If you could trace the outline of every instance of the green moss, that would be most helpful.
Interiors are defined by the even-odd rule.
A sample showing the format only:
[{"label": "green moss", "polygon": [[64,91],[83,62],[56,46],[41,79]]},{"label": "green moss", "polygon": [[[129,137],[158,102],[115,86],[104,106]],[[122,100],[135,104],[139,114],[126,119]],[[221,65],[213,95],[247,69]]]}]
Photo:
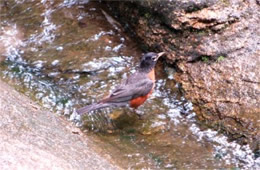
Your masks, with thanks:
[{"label": "green moss", "polygon": [[221,57],[220,55],[217,59],[217,62],[220,62],[224,60],[225,58],[225,57],[221,55]]},{"label": "green moss", "polygon": [[145,18],[149,19],[151,16],[151,14],[149,13],[145,13],[144,17],[145,15]]},{"label": "green moss", "polygon": [[197,33],[199,36],[203,36],[207,34],[207,31],[205,30],[201,30],[197,31]]},{"label": "green moss", "polygon": [[64,98],[59,101],[59,102],[63,104],[64,106],[68,101],[70,99]]},{"label": "green moss", "polygon": [[209,61],[209,57],[207,56],[202,56],[201,59],[203,62],[208,63]]},{"label": "green moss", "polygon": [[120,135],[120,139],[121,141],[130,142],[136,140],[136,136],[124,134],[125,133],[121,133]]},{"label": "green moss", "polygon": [[235,167],[231,168],[231,170],[240,170],[240,168],[238,167]]},{"label": "green moss", "polygon": [[229,0],[222,0],[220,1],[226,5],[229,5],[230,4]]},{"label": "green moss", "polygon": [[13,67],[12,70],[13,72],[18,73],[20,72],[20,70],[18,66],[17,67]]},{"label": "green moss", "polygon": [[130,129],[126,129],[126,133],[129,133],[127,134],[132,133],[136,133],[136,129],[132,128],[128,128]]}]

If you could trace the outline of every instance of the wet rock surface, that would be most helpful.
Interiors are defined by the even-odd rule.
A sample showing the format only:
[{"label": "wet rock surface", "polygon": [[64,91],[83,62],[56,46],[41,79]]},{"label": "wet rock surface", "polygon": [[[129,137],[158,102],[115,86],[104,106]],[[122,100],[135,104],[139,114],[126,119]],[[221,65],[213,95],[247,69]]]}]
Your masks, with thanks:
[{"label": "wet rock surface", "polygon": [[95,144],[85,136],[76,132],[80,132],[62,118],[52,113],[42,109],[40,106],[26,97],[20,94],[12,88],[0,80],[0,120],[0,151],[1,149],[0,158],[0,169],[14,169],[18,168],[25,169],[100,169],[119,169],[117,166],[112,164],[112,162],[105,158],[100,156],[100,155],[95,148]]},{"label": "wet rock surface", "polygon": [[175,79],[181,83],[186,97],[192,101],[199,119],[203,121],[208,125],[222,131],[242,143],[250,143],[255,150],[259,149],[259,140],[260,134],[259,130],[260,104],[260,41],[260,11],[259,2],[254,0],[247,1],[237,0],[224,0],[220,1],[212,0],[208,1],[200,0],[195,2],[190,0],[185,1],[179,0],[171,1],[139,1],[119,3],[115,2],[106,3],[121,22],[124,27],[143,44],[143,48],[147,50],[168,52],[167,61],[175,66],[176,70]]},{"label": "wet rock surface", "polygon": [[[192,103],[184,97],[180,90],[180,85],[174,81],[174,70],[171,65],[167,65],[161,57],[156,66],[156,84],[153,95],[136,111],[129,108],[104,109],[81,116],[76,114],[75,109],[92,103],[104,97],[119,84],[121,80],[134,72],[142,53],[139,47],[141,43],[137,43],[125,34],[119,23],[109,14],[107,8],[101,3],[96,1],[74,0],[24,1],[16,0],[0,1],[0,77],[17,90],[34,100],[50,112],[62,116],[75,123],[74,125],[82,128],[82,131],[74,130],[66,132],[87,135],[86,140],[94,142],[104,155],[108,155],[116,164],[125,169],[201,169],[232,168],[259,169],[260,159],[256,159],[255,155],[247,144],[242,146],[235,141],[228,141],[227,137],[216,131],[200,125],[194,112]],[[16,125],[24,119],[16,119]],[[23,104],[29,107],[30,103]],[[142,115],[140,119],[136,114]]]}]

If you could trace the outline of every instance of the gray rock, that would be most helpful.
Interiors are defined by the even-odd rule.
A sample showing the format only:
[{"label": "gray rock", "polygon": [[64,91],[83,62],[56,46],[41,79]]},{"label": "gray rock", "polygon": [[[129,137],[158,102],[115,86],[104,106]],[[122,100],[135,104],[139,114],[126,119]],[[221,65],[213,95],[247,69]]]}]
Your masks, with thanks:
[{"label": "gray rock", "polygon": [[251,143],[254,149],[259,148],[260,126],[259,122],[260,112],[260,37],[260,11],[259,2],[255,0],[244,1],[242,0],[212,0],[208,1],[202,0],[197,1],[189,0],[153,1],[145,0],[141,1],[124,2],[120,3],[112,2],[107,3],[117,17],[128,31],[129,29],[133,34],[143,45],[144,49],[151,51],[164,51],[168,52],[167,61],[171,63],[175,63],[178,72],[174,76],[176,80],[180,82],[187,98],[193,102],[198,117],[212,127],[223,130],[227,134],[241,143]]},{"label": "gray rock", "polygon": [[95,144],[93,143],[77,129],[76,130],[61,117],[47,111],[42,110],[40,106],[36,104],[26,97],[20,94],[10,87],[1,81],[0,82],[0,143],[0,169],[79,169],[120,169],[115,165],[113,165],[108,158],[102,157],[100,155],[97,151]]}]

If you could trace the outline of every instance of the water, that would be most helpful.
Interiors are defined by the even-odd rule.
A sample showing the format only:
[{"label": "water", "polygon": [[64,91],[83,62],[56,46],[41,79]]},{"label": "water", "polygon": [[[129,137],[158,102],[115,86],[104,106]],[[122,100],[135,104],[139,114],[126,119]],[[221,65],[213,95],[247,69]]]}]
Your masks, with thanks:
[{"label": "water", "polygon": [[[191,168],[236,168],[257,169],[260,165],[260,159],[256,159],[248,146],[240,146],[235,142],[231,142],[224,136],[199,124],[193,111],[191,103],[184,98],[180,91],[179,86],[173,79],[174,70],[161,59],[156,67],[157,77],[156,89],[150,99],[136,111],[126,108],[106,109],[81,117],[75,114],[75,109],[94,102],[106,96],[124,78],[135,71],[135,67],[142,53],[135,42],[125,34],[119,24],[108,15],[104,6],[97,2],[65,0],[53,1],[44,0],[40,1],[2,0],[0,4],[0,74],[3,79],[51,111],[65,116],[69,120],[74,121],[76,126],[80,126],[89,135],[93,136],[97,143],[120,165],[124,168],[134,169]],[[143,116],[141,120],[136,116],[135,112]]]}]

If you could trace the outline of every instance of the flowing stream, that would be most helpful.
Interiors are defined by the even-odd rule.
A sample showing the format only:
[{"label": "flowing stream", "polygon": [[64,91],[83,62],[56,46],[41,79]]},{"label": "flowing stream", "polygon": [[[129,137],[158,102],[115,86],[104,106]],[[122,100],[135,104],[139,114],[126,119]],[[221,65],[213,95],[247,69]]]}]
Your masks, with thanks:
[{"label": "flowing stream", "polygon": [[[204,126],[199,124],[193,111],[192,104],[183,97],[179,85],[173,79],[174,70],[161,59],[156,66],[157,83],[153,94],[137,111],[127,108],[105,109],[80,117],[75,113],[75,109],[94,102],[106,96],[123,79],[134,72],[141,55],[140,45],[126,35],[120,25],[106,12],[106,8],[101,2],[89,2],[85,0],[75,1],[69,0],[0,0],[0,74],[1,78],[40,104],[51,112],[65,116],[70,121],[74,121],[76,126],[80,126],[86,134],[96,138],[101,148],[113,158],[123,169],[166,169],[183,168],[188,169],[208,168],[212,169],[219,168],[235,168],[257,169],[260,165],[260,160],[255,158],[248,145],[242,146],[235,142],[231,142],[223,135]],[[141,120],[135,112],[143,116]]]}]

